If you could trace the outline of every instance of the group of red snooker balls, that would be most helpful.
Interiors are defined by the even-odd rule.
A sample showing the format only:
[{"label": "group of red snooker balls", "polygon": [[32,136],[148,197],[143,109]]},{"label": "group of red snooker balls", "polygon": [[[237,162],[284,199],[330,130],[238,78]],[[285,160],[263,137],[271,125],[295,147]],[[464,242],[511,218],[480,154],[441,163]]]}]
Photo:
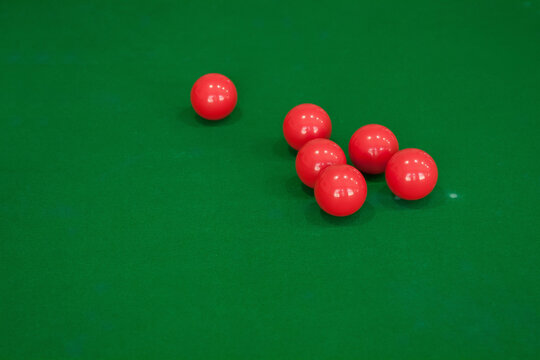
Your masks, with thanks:
[{"label": "group of red snooker balls", "polygon": [[[298,152],[296,158],[296,171],[301,181],[307,186],[313,188],[316,201],[326,213],[336,216],[348,216],[359,210],[364,203],[367,195],[367,185],[363,174],[380,174],[384,172],[388,187],[398,198],[406,200],[417,200],[429,195],[437,183],[438,173],[436,164],[431,156],[422,150],[413,148],[400,150],[396,136],[386,127],[376,124],[371,124],[360,127],[351,137],[348,148],[350,159],[354,166],[348,165],[346,155],[339,145],[329,139],[332,131],[331,120],[327,113],[319,106],[312,104],[301,104],[288,111],[283,124],[283,133],[288,144]],[[229,115],[235,108],[237,101],[236,88],[230,79],[220,74],[207,74],[198,79],[191,90],[191,103],[197,114],[208,120],[220,120]]]}]

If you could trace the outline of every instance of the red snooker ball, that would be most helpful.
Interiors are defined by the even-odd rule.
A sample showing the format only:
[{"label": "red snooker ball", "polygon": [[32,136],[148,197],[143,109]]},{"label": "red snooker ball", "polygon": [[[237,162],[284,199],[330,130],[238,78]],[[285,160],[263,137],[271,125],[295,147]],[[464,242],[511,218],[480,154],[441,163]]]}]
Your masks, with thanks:
[{"label": "red snooker ball", "polygon": [[320,175],[316,182],[314,191],[316,200],[320,207],[326,212],[335,216],[347,216],[353,214],[361,208],[366,198],[367,192],[367,186],[363,175],[355,168],[349,165],[344,164],[342,165],[335,165],[327,167]]},{"label": "red snooker ball", "polygon": [[301,181],[306,185],[313,188],[320,173],[324,169],[331,165],[346,164],[346,156],[342,149],[333,141],[326,139],[313,139],[308,142],[301,148],[297,154],[295,164],[297,173]]},{"label": "red snooker ball", "polygon": [[207,120],[219,120],[224,118],[230,114],[235,108],[237,101],[237,91],[232,81],[223,75],[215,73],[212,73],[201,76],[194,84],[191,91],[191,102],[194,109],[197,114]]},{"label": "red snooker ball", "polygon": [[312,104],[302,104],[291,109],[284,119],[283,130],[285,138],[288,144],[295,149],[298,150],[306,143],[310,140],[317,138],[330,138],[332,128],[330,118],[326,112],[319,106]]},{"label": "red snooker ball", "polygon": [[438,170],[435,162],[431,156],[422,150],[410,148],[399,151],[389,160],[386,169],[386,181],[391,191],[397,196],[402,199],[409,200],[418,200],[428,195],[434,188],[436,184],[438,176]]},{"label": "red snooker ball", "polygon": [[354,166],[365,173],[372,174],[379,174],[384,172],[386,165],[389,160],[399,149],[398,141],[394,134],[387,128],[381,125],[371,124],[362,127],[354,133],[349,143],[349,155]]}]

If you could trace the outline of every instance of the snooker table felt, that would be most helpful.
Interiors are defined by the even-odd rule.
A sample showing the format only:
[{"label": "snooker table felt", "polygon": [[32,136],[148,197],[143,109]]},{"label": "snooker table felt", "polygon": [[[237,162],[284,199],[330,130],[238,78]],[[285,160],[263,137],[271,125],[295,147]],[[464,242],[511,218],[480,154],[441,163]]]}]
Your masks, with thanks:
[{"label": "snooker table felt", "polygon": [[[0,359],[279,359],[534,359],[540,351],[539,188],[540,1],[337,1],[316,3],[307,1],[33,1],[4,1],[0,6]],[[319,104],[333,118],[333,138],[345,151],[351,134],[362,125],[379,122],[394,131],[402,148],[419,147],[432,155],[439,166],[439,182],[431,196],[414,203],[394,199],[381,176],[369,176],[367,202],[357,214],[346,218],[334,218],[320,211],[310,190],[300,184],[294,169],[295,152],[288,148],[280,131],[288,109],[304,101]],[[238,105],[232,116],[220,122],[208,122],[196,117],[189,103],[189,90],[199,75],[215,71],[231,77],[238,90]]]}]

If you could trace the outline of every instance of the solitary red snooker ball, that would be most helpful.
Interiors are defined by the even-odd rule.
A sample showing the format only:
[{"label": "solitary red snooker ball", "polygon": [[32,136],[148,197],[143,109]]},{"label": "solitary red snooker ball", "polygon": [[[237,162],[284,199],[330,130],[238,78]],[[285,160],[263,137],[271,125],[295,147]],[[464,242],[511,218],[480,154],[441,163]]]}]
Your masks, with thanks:
[{"label": "solitary red snooker ball", "polygon": [[385,174],[387,183],[391,191],[397,196],[402,199],[409,200],[417,200],[429,195],[436,185],[438,175],[438,170],[435,162],[431,156],[422,150],[410,148],[399,151],[388,161]]},{"label": "solitary red snooker ball", "polygon": [[316,200],[320,207],[326,212],[335,216],[347,216],[352,214],[359,210],[363,205],[367,195],[367,188],[365,180],[362,174],[355,168],[349,165],[344,164],[342,165],[335,165],[327,167],[319,176],[316,182],[314,191]]},{"label": "solitary red snooker ball", "polygon": [[295,164],[297,173],[301,181],[306,185],[313,188],[320,173],[322,171],[329,166],[340,164],[346,164],[346,156],[342,149],[333,141],[326,139],[313,139],[308,142],[301,148],[297,154]]},{"label": "solitary red snooker ball", "polygon": [[306,143],[310,140],[317,138],[329,138],[331,134],[332,128],[330,118],[326,112],[319,106],[312,104],[302,104],[291,109],[284,119],[283,130],[285,138],[288,144],[295,149],[298,150]]},{"label": "solitary red snooker ball", "polygon": [[398,141],[394,134],[387,128],[381,125],[373,124],[360,127],[353,135],[349,143],[349,155],[354,165],[362,172],[370,174],[379,174],[384,172],[386,165],[389,160],[399,149]]},{"label": "solitary red snooker ball", "polygon": [[237,91],[232,81],[223,75],[215,73],[212,73],[201,76],[194,84],[191,91],[191,103],[196,113],[200,116],[208,120],[219,120],[224,118],[230,114],[235,108],[237,101]]}]

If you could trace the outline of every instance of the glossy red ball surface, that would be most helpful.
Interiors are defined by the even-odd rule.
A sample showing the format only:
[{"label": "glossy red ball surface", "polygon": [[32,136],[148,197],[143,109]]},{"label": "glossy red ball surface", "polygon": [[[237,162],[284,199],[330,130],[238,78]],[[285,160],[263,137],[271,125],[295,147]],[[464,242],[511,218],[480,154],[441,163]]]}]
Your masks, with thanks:
[{"label": "glossy red ball surface", "polygon": [[385,174],[387,183],[391,191],[397,196],[402,199],[409,200],[418,200],[428,195],[434,188],[436,184],[438,176],[438,170],[435,162],[431,156],[422,150],[410,148],[399,151],[391,157],[387,165]]},{"label": "glossy red ball surface", "polygon": [[306,185],[313,188],[318,177],[321,171],[331,165],[346,164],[347,161],[346,156],[342,149],[333,141],[326,139],[313,139],[308,142],[298,151],[295,164],[297,173],[301,181]]},{"label": "glossy red ball surface", "polygon": [[311,140],[317,138],[329,138],[331,134],[332,128],[330,118],[326,112],[319,106],[312,104],[302,104],[291,109],[284,119],[283,130],[285,138],[288,144],[295,149],[298,150],[306,143]]},{"label": "glossy red ball surface", "polygon": [[316,182],[314,191],[316,200],[320,207],[326,212],[335,216],[347,216],[353,214],[361,208],[365,201],[367,194],[367,186],[364,177],[357,169],[352,166],[344,164],[345,165],[335,165],[327,167],[319,176]]},{"label": "glossy red ball surface", "polygon": [[208,120],[219,120],[224,118],[230,114],[235,108],[237,101],[237,91],[232,81],[225,76],[220,74],[212,73],[203,76],[198,79],[193,86],[191,92],[191,103],[196,113],[200,116]]},{"label": "glossy red ball surface", "polygon": [[349,155],[354,166],[364,173],[373,174],[379,174],[384,172],[386,165],[389,160],[399,149],[398,141],[394,134],[387,128],[381,125],[371,124],[359,128],[352,136],[349,143]]}]

